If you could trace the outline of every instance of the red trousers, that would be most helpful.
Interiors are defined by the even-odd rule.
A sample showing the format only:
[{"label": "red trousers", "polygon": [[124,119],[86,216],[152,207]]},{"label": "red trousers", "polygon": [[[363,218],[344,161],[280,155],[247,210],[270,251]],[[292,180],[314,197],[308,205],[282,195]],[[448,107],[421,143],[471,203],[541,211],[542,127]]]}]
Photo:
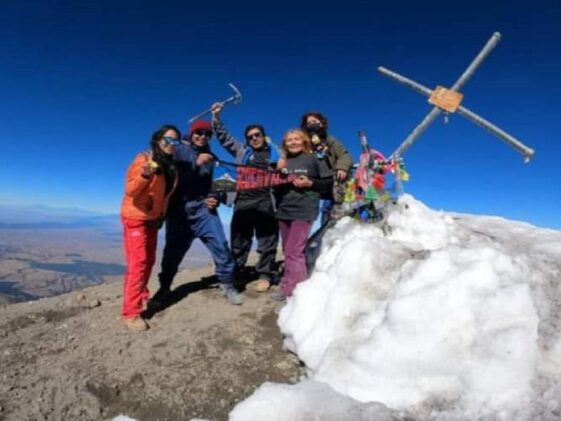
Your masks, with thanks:
[{"label": "red trousers", "polygon": [[149,291],[147,287],[148,281],[156,258],[157,235],[158,230],[157,225],[154,221],[145,221],[128,219],[122,217],[123,230],[124,249],[126,265],[126,271],[124,277],[124,282],[122,316],[124,318],[131,318],[140,315],[143,310],[143,302],[149,299]]}]

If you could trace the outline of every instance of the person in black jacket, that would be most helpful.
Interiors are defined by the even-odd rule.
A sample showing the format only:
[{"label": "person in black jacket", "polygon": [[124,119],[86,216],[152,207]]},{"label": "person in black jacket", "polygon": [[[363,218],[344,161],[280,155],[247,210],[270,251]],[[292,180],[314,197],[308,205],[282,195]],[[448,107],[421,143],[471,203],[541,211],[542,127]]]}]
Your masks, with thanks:
[{"label": "person in black jacket", "polygon": [[284,271],[280,286],[280,290],[270,295],[272,299],[282,301],[287,297],[291,296],[297,284],[303,281],[308,277],[305,253],[305,246],[313,224],[319,213],[319,202],[320,194],[331,188],[333,181],[329,178],[321,178],[319,161],[313,153],[310,139],[302,130],[289,130],[283,140],[282,148],[286,157],[279,161],[279,165],[288,177],[294,177],[292,183],[276,186],[277,210],[276,216],[279,222],[284,258]]},{"label": "person in black jacket", "polygon": [[[238,192],[231,224],[231,249],[235,260],[238,274],[242,272],[246,264],[254,235],[257,240],[257,251],[260,256],[255,268],[259,278],[255,289],[259,292],[266,292],[277,276],[276,269],[276,257],[278,242],[278,223],[274,216],[274,204],[271,187],[267,188]],[[213,118],[213,128],[217,138],[223,148],[236,158],[238,164],[249,165],[264,169],[271,169],[276,167],[279,156],[275,145],[270,142],[266,136],[263,126],[259,124],[248,125],[244,132],[245,142],[239,142],[227,131],[220,117],[222,103],[216,103],[211,107]]]},{"label": "person in black jacket", "polygon": [[150,301],[153,308],[162,307],[169,295],[171,286],[180,264],[195,239],[199,239],[211,253],[215,266],[215,273],[220,285],[220,289],[230,304],[239,305],[243,303],[243,297],[234,286],[235,263],[230,251],[217,210],[218,200],[211,191],[214,165],[212,161],[213,157],[208,143],[212,135],[212,123],[202,120],[196,120],[191,124],[189,133],[182,145],[175,149],[174,160],[178,170],[178,185],[170,199],[166,222],[166,240],[161,263],[161,271],[159,275],[160,288]]}]

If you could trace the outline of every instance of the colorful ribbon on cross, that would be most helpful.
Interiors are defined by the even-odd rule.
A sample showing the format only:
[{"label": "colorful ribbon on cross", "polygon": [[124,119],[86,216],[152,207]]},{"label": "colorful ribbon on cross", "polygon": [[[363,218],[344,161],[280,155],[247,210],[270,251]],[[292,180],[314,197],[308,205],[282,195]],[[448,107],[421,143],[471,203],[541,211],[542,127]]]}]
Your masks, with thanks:
[{"label": "colorful ribbon on cross", "polygon": [[389,198],[389,193],[386,187],[386,173],[392,173],[402,181],[408,181],[410,177],[404,166],[402,159],[396,160],[387,159],[378,151],[374,150],[370,150],[361,154],[358,165],[355,170],[353,176],[346,181],[344,202],[351,202],[364,200],[371,201],[383,198]]}]

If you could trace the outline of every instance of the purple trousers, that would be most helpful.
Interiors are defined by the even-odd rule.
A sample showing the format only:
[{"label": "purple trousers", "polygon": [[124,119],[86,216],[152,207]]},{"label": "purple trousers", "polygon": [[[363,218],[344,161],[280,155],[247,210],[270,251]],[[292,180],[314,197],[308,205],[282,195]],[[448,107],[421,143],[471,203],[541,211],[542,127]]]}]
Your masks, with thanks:
[{"label": "purple trousers", "polygon": [[284,273],[280,285],[280,289],[283,294],[287,296],[291,296],[296,285],[307,278],[307,271],[305,253],[305,247],[314,221],[290,220],[279,220],[279,227],[282,240],[282,245],[284,257]]}]

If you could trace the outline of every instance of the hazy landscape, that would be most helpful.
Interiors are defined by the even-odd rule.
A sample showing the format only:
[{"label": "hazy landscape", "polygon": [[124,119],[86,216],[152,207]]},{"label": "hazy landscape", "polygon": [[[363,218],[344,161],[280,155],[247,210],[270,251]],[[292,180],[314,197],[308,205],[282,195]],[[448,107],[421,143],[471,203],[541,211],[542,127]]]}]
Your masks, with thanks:
[{"label": "hazy landscape", "polygon": [[[125,268],[122,246],[119,216],[94,213],[76,209],[57,209],[40,206],[28,207],[0,206],[0,304],[25,301],[61,294],[89,286],[112,282],[120,281]],[[209,254],[201,243],[196,242],[183,263],[183,267],[201,267],[210,263]],[[158,260],[164,243],[162,230],[159,242]]]}]

